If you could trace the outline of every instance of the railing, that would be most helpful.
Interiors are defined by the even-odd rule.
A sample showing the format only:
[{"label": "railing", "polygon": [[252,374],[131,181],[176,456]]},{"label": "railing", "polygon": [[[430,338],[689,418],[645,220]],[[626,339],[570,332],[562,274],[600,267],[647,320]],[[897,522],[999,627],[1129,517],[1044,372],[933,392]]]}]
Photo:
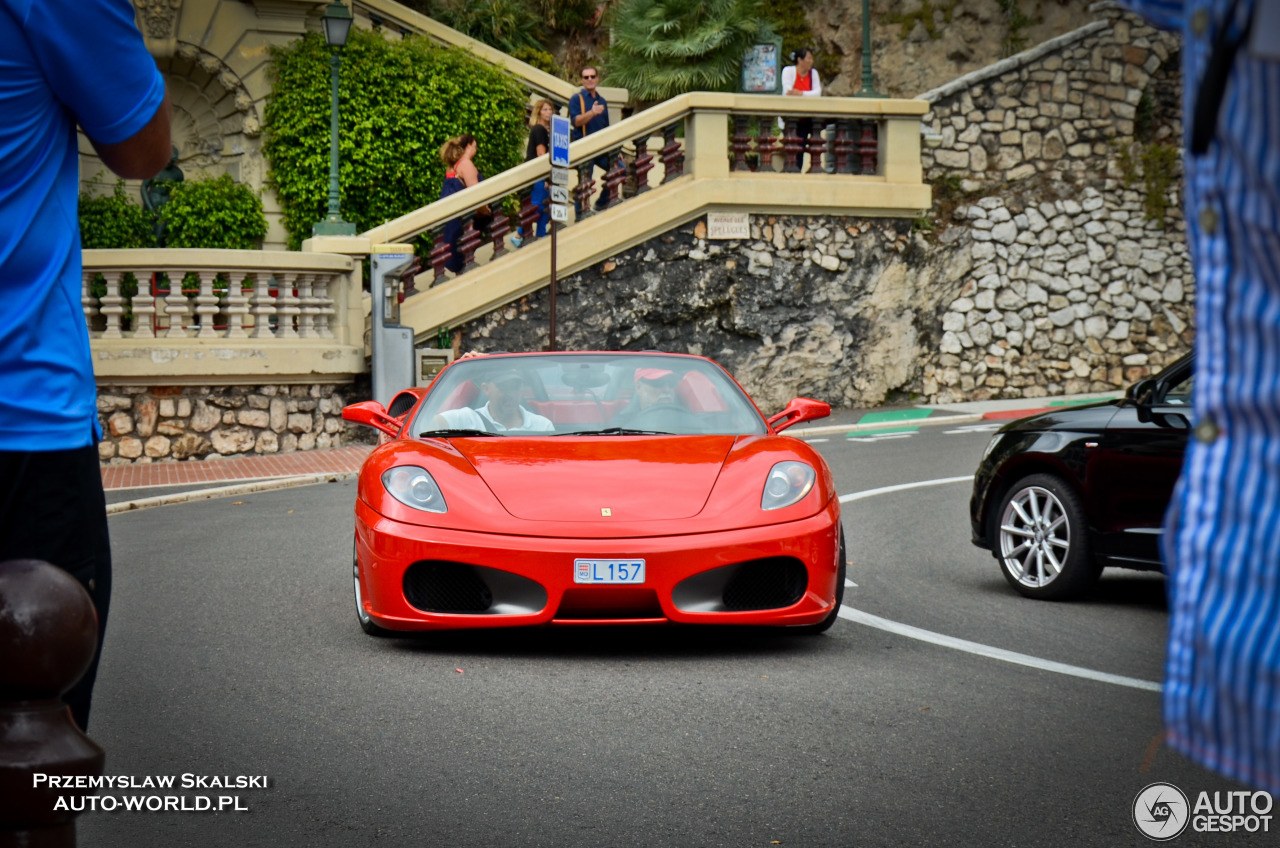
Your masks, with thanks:
[{"label": "railing", "polygon": [[[766,214],[831,214],[915,217],[931,205],[930,188],[922,182],[919,117],[928,106],[920,101],[838,98],[817,99],[690,92],[571,144],[570,194],[577,209],[561,232],[558,271],[566,275],[677,226],[709,209]],[[547,157],[525,163],[353,238],[316,238],[304,242],[303,249],[366,254],[371,244],[429,238],[429,270],[417,280],[422,293],[406,299],[401,317],[422,339],[441,326],[453,326],[545,285],[550,265],[536,244],[511,252],[505,236],[519,225],[530,242],[540,210],[531,203],[532,186],[550,177]],[[487,205],[495,214],[485,233],[476,225],[475,211]],[[451,222],[461,223],[461,235],[452,245],[446,241],[443,228]],[[518,198],[518,213],[510,217],[501,208],[506,197]],[[445,265],[458,255],[462,272],[449,280]],[[808,144],[803,144],[797,125],[806,120],[812,125]],[[593,226],[598,203],[608,224]],[[482,245],[494,248],[487,264],[482,263]],[[598,181],[597,161],[609,166]],[[492,266],[494,274],[474,272]],[[628,214],[611,214],[618,205]]]},{"label": "railing", "polygon": [[364,371],[364,309],[361,302],[361,265],[345,256],[277,251],[143,250],[83,250],[82,306],[89,329],[97,379],[152,383],[182,383],[186,378],[207,383],[210,376],[226,377],[225,383],[280,380],[330,382]]}]

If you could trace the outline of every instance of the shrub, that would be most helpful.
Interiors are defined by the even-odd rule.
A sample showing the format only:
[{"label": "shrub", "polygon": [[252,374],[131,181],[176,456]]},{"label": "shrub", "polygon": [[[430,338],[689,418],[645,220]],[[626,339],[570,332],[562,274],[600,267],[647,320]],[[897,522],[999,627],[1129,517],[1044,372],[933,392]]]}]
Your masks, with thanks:
[{"label": "shrub", "polygon": [[733,90],[738,82],[742,57],[749,46],[762,36],[764,28],[758,0],[624,0],[609,10],[609,21],[614,39],[605,56],[605,71],[609,84],[628,88],[634,98],[644,101],[660,101],[692,90]]},{"label": "shrub", "polygon": [[798,0],[771,0],[762,6],[761,12],[766,23],[773,32],[782,39],[782,54],[785,60],[792,52],[802,48],[814,50],[815,67],[825,88],[841,70],[841,57],[819,49],[805,16],[807,5]]},{"label": "shrub", "polygon": [[513,59],[514,58],[524,62],[538,69],[557,76],[561,74],[561,70],[557,65],[553,56],[544,50],[532,48],[518,48],[509,52]]},{"label": "shrub", "polygon": [[428,14],[433,18],[462,33],[508,53],[522,47],[541,49],[538,37],[542,22],[531,7],[521,0],[439,0],[429,4]]},{"label": "shrub", "polygon": [[140,203],[132,202],[126,194],[123,180],[117,180],[112,194],[99,196],[80,194],[78,213],[82,247],[88,249],[146,248],[154,246],[153,217]]},{"label": "shrub", "polygon": [[[444,172],[438,149],[447,138],[469,132],[478,139],[477,168],[485,175],[496,174],[522,162],[527,95],[512,77],[458,50],[442,48],[414,35],[392,43],[375,33],[353,30],[342,56],[340,91],[340,174],[342,215],[362,231],[438,200]],[[292,248],[310,235],[312,224],[326,215],[328,189],[330,97],[329,51],[320,34],[310,34],[286,46],[272,50],[273,91],[267,105],[264,149]]]},{"label": "shrub", "polygon": [[165,235],[167,247],[246,249],[258,248],[267,231],[267,224],[261,199],[253,189],[246,185],[235,183],[229,175],[225,174],[217,178],[190,180],[173,185],[168,202],[160,207],[160,217],[166,228]]}]

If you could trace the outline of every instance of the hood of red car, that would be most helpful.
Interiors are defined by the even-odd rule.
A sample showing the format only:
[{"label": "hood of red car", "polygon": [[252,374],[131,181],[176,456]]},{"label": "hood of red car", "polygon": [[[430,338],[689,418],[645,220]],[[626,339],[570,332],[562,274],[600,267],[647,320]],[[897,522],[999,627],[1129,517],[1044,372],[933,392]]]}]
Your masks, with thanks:
[{"label": "hood of red car", "polygon": [[650,437],[563,437],[551,439],[466,439],[453,442],[506,509],[514,516],[526,520],[623,522],[687,518],[698,514],[705,504],[736,437],[729,435],[708,436]]}]

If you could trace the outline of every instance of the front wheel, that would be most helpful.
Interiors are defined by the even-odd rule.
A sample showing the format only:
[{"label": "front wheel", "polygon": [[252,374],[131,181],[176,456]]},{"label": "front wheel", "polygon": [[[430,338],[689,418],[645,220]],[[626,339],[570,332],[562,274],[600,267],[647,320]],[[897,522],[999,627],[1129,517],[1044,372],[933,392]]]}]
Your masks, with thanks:
[{"label": "front wheel", "polygon": [[1077,597],[1089,589],[1099,577],[1100,570],[1089,549],[1084,512],[1074,491],[1058,478],[1048,474],[1035,474],[1016,482],[1005,496],[996,514],[995,553],[1007,581],[1020,593],[1029,598],[1056,600]]},{"label": "front wheel", "polygon": [[830,613],[822,620],[815,624],[798,626],[791,628],[793,632],[803,635],[817,635],[825,632],[834,624],[838,616],[842,603],[846,579],[846,551],[843,530],[841,529],[840,533],[839,556],[839,562],[836,580],[835,599],[834,605]]},{"label": "front wheel", "polygon": [[394,634],[374,623],[364,607],[362,597],[360,581],[358,553],[358,543],[353,538],[353,574],[354,596],[357,619],[362,630],[368,635],[378,637],[386,637]]}]

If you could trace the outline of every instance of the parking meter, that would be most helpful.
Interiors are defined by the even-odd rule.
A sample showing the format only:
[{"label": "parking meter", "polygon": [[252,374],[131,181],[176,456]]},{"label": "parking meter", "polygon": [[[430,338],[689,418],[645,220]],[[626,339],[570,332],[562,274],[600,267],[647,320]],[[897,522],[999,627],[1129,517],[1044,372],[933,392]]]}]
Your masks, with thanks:
[{"label": "parking meter", "polygon": [[414,253],[411,245],[401,244],[374,245],[371,250],[371,330],[370,335],[372,390],[374,399],[385,407],[396,393],[415,384],[414,363],[414,329],[399,324],[401,275],[413,261]]}]

